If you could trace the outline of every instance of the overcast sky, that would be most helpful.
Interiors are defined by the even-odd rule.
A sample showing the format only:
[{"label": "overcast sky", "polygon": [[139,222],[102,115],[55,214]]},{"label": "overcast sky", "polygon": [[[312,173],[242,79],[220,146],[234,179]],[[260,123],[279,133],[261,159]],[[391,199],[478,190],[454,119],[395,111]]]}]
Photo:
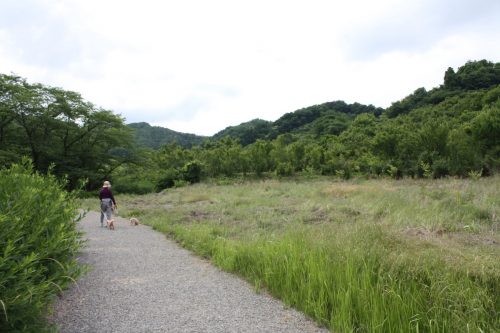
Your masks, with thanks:
[{"label": "overcast sky", "polygon": [[143,121],[178,131],[203,135],[211,135],[227,127],[257,118],[275,120],[284,114],[308,106],[334,100],[341,100],[386,107],[420,87],[430,89],[442,83],[445,70],[449,67],[456,69],[467,61],[485,59],[500,63],[500,0],[304,0],[300,1],[248,0],[139,0],[0,0],[0,73],[14,73],[28,80],[79,92],[88,101],[122,115],[127,123]]}]

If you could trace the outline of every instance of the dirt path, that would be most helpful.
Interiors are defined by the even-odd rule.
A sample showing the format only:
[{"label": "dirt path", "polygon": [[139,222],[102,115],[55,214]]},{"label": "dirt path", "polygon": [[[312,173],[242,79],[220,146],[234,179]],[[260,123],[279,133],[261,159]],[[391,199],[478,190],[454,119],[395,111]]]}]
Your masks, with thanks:
[{"label": "dirt path", "polygon": [[92,270],[69,289],[56,301],[52,321],[58,324],[61,332],[271,332],[326,332],[296,311],[285,308],[282,303],[264,294],[257,294],[248,283],[234,276],[221,271],[203,260],[194,256],[157,232],[146,226],[132,227],[126,220],[118,218],[115,232],[99,226],[99,214],[91,212],[79,223],[89,242],[80,257],[82,262],[90,265]]}]

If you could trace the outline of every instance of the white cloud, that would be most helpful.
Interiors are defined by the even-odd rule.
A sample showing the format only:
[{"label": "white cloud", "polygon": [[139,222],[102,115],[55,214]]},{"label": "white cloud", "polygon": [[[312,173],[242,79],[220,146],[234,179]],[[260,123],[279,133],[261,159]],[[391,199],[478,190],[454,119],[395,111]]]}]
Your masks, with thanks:
[{"label": "white cloud", "polygon": [[274,120],[285,113],[314,104],[335,100],[387,106],[422,86],[429,89],[442,83],[443,74],[448,66],[456,67],[470,60],[486,58],[498,62],[500,32],[495,13],[500,7],[492,0],[442,2],[389,0],[379,1],[356,0],[347,2],[327,1],[262,1],[242,2],[223,0],[152,1],[42,0],[22,1],[6,0],[0,4],[0,72],[15,72],[29,80],[80,92],[86,99],[123,115],[130,121],[146,121],[179,131],[210,135],[228,126],[258,118]]}]

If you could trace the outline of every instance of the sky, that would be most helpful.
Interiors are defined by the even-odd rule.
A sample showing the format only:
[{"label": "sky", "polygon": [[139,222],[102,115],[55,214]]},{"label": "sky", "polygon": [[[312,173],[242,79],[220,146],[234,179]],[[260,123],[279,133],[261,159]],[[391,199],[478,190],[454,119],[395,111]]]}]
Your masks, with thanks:
[{"label": "sky", "polygon": [[421,87],[431,89],[442,84],[445,70],[449,67],[456,69],[471,60],[500,61],[500,0],[301,0],[209,0],[0,0],[0,73],[18,75],[32,82],[78,92],[87,100],[124,117],[126,123],[144,122],[181,132],[202,135],[212,135],[226,128],[257,118],[273,121],[285,114],[307,106],[338,100],[387,107]]}]

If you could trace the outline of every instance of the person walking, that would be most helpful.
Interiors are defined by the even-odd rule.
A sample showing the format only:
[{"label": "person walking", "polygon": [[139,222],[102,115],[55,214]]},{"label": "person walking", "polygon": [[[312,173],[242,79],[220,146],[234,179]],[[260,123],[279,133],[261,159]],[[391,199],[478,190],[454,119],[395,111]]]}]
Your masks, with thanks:
[{"label": "person walking", "polygon": [[101,227],[105,226],[104,225],[104,217],[106,216],[107,221],[111,221],[113,217],[113,212],[117,207],[115,199],[111,190],[111,185],[109,181],[104,181],[102,188],[99,192],[99,196],[101,208],[101,215],[100,219]]}]

